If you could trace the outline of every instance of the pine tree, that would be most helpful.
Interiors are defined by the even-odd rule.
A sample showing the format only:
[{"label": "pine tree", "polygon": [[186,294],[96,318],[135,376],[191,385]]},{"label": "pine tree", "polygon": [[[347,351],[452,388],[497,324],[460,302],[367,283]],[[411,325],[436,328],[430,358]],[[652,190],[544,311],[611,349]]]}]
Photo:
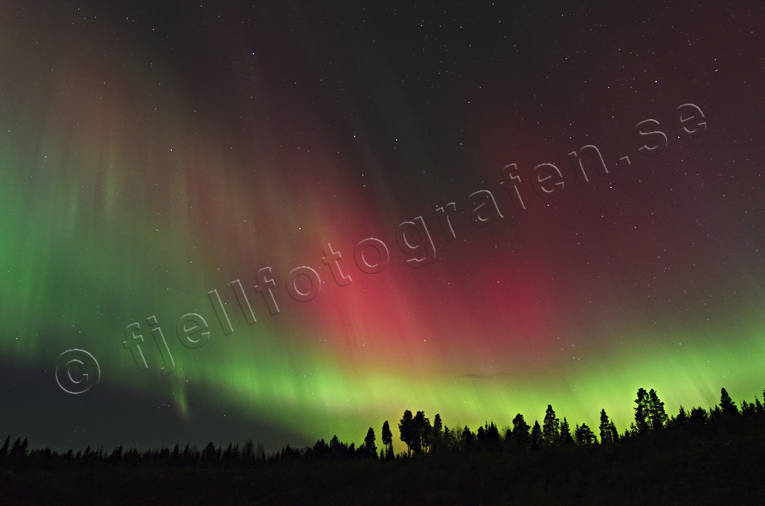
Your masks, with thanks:
[{"label": "pine tree", "polygon": [[382,442],[385,447],[385,459],[393,459],[392,433],[390,429],[389,422],[386,420],[383,424],[381,434]]},{"label": "pine tree", "polygon": [[374,431],[372,427],[369,427],[368,431],[364,440],[364,449],[366,454],[370,456],[377,456],[377,451],[375,443],[375,439],[376,439]]},{"label": "pine tree", "polygon": [[577,426],[575,430],[575,436],[577,444],[583,446],[588,446],[596,444],[597,442],[596,438],[591,429],[585,424],[580,425],[582,426]]},{"label": "pine tree", "polygon": [[442,441],[444,448],[452,450],[455,446],[456,442],[454,432],[450,430],[448,426],[444,426]]},{"label": "pine tree", "polygon": [[206,461],[217,461],[219,458],[219,451],[212,442],[209,442],[203,451],[202,458]]},{"label": "pine tree", "polygon": [[531,431],[531,449],[537,449],[541,446],[543,438],[542,430],[538,421],[535,421],[534,425]]},{"label": "pine tree", "polygon": [[560,421],[557,417],[551,405],[548,404],[543,422],[543,440],[546,445],[551,446],[557,446],[560,441]]},{"label": "pine tree", "polygon": [[606,445],[610,445],[615,443],[614,438],[614,431],[613,425],[610,420],[604,408],[600,413],[600,423],[599,428],[600,432],[601,444]]},{"label": "pine tree", "polygon": [[651,389],[649,393],[649,398],[648,417],[651,429],[657,431],[663,429],[668,418],[665,411],[664,404],[659,398],[654,389]]},{"label": "pine tree", "polygon": [[691,410],[689,418],[689,424],[705,424],[708,420],[708,413],[704,409],[700,407],[696,407]]},{"label": "pine tree", "polygon": [[569,446],[574,444],[574,440],[571,433],[569,425],[566,418],[564,417],[562,423],[561,421],[560,436],[561,444],[564,445]]},{"label": "pine tree", "polygon": [[688,420],[688,416],[683,406],[680,406],[680,408],[677,416],[675,419],[675,424],[679,426],[681,426],[687,424]]},{"label": "pine tree", "polygon": [[413,416],[411,410],[405,410],[405,411],[399,423],[400,440],[407,445],[408,454],[411,455],[414,445],[414,437]]},{"label": "pine tree", "polygon": [[475,440],[475,436],[470,430],[468,426],[465,426],[461,434],[461,440],[463,451],[474,447]]},{"label": "pine tree", "polygon": [[635,409],[635,421],[636,429],[639,433],[643,433],[647,431],[649,427],[648,420],[648,416],[649,400],[647,392],[644,388],[640,388],[637,393],[637,397],[635,401],[636,406]]},{"label": "pine tree", "polygon": [[442,420],[440,416],[441,415],[437,413],[434,418],[433,426],[433,430],[435,434],[439,437],[441,436],[442,429],[443,427]]},{"label": "pine tree", "polygon": [[443,425],[442,420],[439,413],[437,413],[434,418],[433,426],[427,431],[425,441],[427,447],[432,451],[441,445]]},{"label": "pine tree", "polygon": [[413,420],[413,429],[412,440],[413,446],[412,450],[417,454],[421,453],[426,449],[425,447],[427,442],[426,438],[428,433],[432,428],[429,419],[425,416],[424,411],[418,411]]},{"label": "pine tree", "polygon": [[513,425],[512,434],[514,443],[520,448],[523,449],[527,448],[529,444],[529,432],[530,426],[526,423],[522,414],[518,413],[512,421]]},{"label": "pine tree", "polygon": [[732,400],[725,388],[721,388],[721,394],[720,407],[723,415],[735,415],[739,414],[738,410],[735,404]]},{"label": "pine tree", "polygon": [[489,424],[485,424],[484,429],[484,437],[483,446],[490,450],[495,450],[499,449],[500,443],[500,436],[498,428],[494,422],[490,422]]}]

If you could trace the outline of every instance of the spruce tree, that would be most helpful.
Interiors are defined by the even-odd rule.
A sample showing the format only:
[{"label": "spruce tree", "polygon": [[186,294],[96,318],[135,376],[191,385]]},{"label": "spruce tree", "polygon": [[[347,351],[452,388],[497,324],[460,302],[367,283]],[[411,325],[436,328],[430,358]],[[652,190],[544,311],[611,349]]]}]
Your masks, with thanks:
[{"label": "spruce tree", "polygon": [[732,400],[725,388],[721,388],[721,394],[720,407],[723,415],[736,415],[739,413],[737,408],[735,404]]},{"label": "spruce tree", "polygon": [[377,451],[375,441],[376,437],[373,428],[369,427],[368,431],[364,440],[364,449],[366,454],[370,456],[377,456]]},{"label": "spruce tree", "polygon": [[644,388],[640,388],[637,393],[637,397],[635,401],[636,406],[635,409],[635,423],[636,429],[639,433],[643,433],[647,431],[649,427],[648,420],[648,414],[649,400],[647,392]]},{"label": "spruce tree", "polygon": [[429,419],[425,416],[424,411],[418,411],[414,417],[413,422],[413,429],[412,440],[414,453],[418,454],[424,451],[427,444],[427,435],[432,429]]},{"label": "spruce tree", "polygon": [[665,411],[664,404],[659,398],[654,389],[650,389],[649,396],[648,417],[650,424],[650,428],[655,431],[660,430],[664,427],[668,418]]},{"label": "spruce tree", "polygon": [[680,406],[680,408],[677,416],[675,419],[675,424],[679,426],[685,425],[688,421],[688,416],[683,406]]},{"label": "spruce tree", "polygon": [[609,445],[615,443],[614,438],[614,428],[604,408],[600,413],[600,423],[599,428],[600,432],[601,444],[605,445]]},{"label": "spruce tree", "polygon": [[560,421],[557,417],[551,405],[548,403],[543,423],[543,440],[546,445],[551,446],[557,446],[560,441]]},{"label": "spruce tree", "polygon": [[386,420],[383,424],[381,434],[381,438],[382,442],[385,447],[385,459],[393,459],[392,433],[389,426],[389,422]]},{"label": "spruce tree", "polygon": [[543,434],[542,436],[542,430],[538,421],[535,421],[534,425],[531,431],[531,449],[538,449],[542,443]]},{"label": "spruce tree", "polygon": [[560,440],[562,445],[570,446],[574,444],[574,440],[571,433],[569,425],[566,418],[564,417],[561,423],[560,434]]},{"label": "spruce tree", "polygon": [[583,446],[588,446],[593,445],[597,443],[596,437],[590,428],[585,424],[580,425],[582,426],[577,426],[575,430],[575,436],[577,444]]},{"label": "spruce tree", "polygon": [[512,421],[513,425],[512,433],[513,441],[519,448],[524,449],[529,446],[529,432],[530,426],[526,423],[522,414],[518,413]]},{"label": "spruce tree", "polygon": [[433,425],[433,431],[436,436],[440,438],[441,434],[443,426],[442,420],[440,416],[441,415],[437,413],[434,418]]},{"label": "spruce tree", "polygon": [[399,423],[400,440],[407,445],[408,454],[412,453],[414,444],[413,440],[414,438],[413,415],[410,410],[405,410],[405,411]]}]

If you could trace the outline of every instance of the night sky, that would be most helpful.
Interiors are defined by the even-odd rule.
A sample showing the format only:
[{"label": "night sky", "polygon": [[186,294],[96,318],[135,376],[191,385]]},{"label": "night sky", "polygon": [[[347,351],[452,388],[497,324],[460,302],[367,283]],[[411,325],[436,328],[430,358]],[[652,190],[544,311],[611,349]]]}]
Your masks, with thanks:
[{"label": "night sky", "polygon": [[[765,103],[765,7],[762,2],[640,3],[583,7],[510,2],[54,2],[49,7],[12,0],[4,3],[0,23],[0,360],[0,435],[29,436],[31,447],[140,446],[255,440],[270,449],[332,437],[359,442],[368,427],[399,419],[404,408],[440,412],[447,425],[509,424],[516,412],[540,420],[548,403],[574,423],[594,423],[604,407],[622,430],[630,424],[636,388],[654,387],[670,409],[716,403],[722,385],[737,399],[762,392],[765,357],[765,180],[763,176]],[[57,356],[68,349],[86,349],[100,363],[100,382],[81,395],[65,394],[56,383]]]}]

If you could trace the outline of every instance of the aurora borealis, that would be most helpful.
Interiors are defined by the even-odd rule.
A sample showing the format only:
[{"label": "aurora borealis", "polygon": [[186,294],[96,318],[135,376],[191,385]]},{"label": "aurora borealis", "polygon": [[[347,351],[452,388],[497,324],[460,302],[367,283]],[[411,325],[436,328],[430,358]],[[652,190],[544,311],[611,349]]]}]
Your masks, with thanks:
[{"label": "aurora borealis", "polygon": [[[730,9],[714,6],[611,9],[533,8],[508,3],[430,2],[416,6],[345,4],[182,4],[67,2],[45,9],[10,1],[0,22],[0,274],[1,361],[6,386],[0,431],[29,436],[33,445],[158,444],[255,439],[271,447],[337,435],[352,442],[407,408],[439,412],[449,426],[510,421],[517,411],[540,420],[548,402],[570,420],[593,421],[604,407],[622,430],[630,424],[633,394],[641,385],[656,388],[668,407],[715,404],[722,385],[737,399],[762,392],[765,360],[763,142],[765,63],[761,56],[763,7],[749,1]],[[52,375],[56,357],[66,348],[88,349],[100,362],[102,382],[82,397],[58,392]],[[398,225],[420,216],[436,249],[432,261],[414,268],[406,260],[429,251],[422,233],[406,236],[425,250],[405,252],[397,239]],[[386,244],[391,260],[379,273],[364,273],[354,260],[354,245],[371,236]],[[288,272],[301,265],[313,268],[324,283],[315,299],[300,303],[287,293]],[[176,336],[178,318],[196,312],[209,324],[209,341],[197,348],[184,347]],[[606,175],[593,164],[586,183],[569,153],[591,143],[600,148],[609,170]],[[561,169],[564,184],[549,195],[534,190],[534,167],[546,161]],[[637,148],[658,138],[639,135],[634,125],[651,117],[667,135],[667,145],[647,154]],[[706,131],[684,134],[678,106],[687,102],[703,109]],[[140,322],[147,370],[139,369],[124,342],[132,322]],[[166,375],[146,317],[155,316],[176,365]],[[269,309],[258,270],[271,266],[278,314]],[[515,162],[525,209],[519,207],[501,168]],[[220,295],[234,332],[225,333],[207,292]],[[229,283],[240,279],[256,322],[248,321]],[[476,224],[474,191],[491,190],[502,218],[484,201]],[[328,244],[343,257],[344,286],[321,258],[332,256]],[[452,238],[436,207],[454,202]]]}]

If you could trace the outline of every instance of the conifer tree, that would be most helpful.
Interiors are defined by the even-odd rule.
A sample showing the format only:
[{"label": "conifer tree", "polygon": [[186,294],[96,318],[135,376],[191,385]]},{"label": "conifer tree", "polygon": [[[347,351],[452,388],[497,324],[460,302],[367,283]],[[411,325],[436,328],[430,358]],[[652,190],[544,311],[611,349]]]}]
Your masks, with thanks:
[{"label": "conifer tree", "polygon": [[637,393],[637,397],[635,401],[636,406],[635,409],[635,423],[636,429],[639,433],[643,433],[647,431],[649,427],[648,419],[649,403],[649,398],[645,388],[640,388]]},{"label": "conifer tree", "polygon": [[659,398],[654,389],[650,389],[649,396],[648,417],[650,428],[655,431],[663,429],[668,418],[665,411],[664,404]]},{"label": "conifer tree", "polygon": [[576,443],[581,446],[588,446],[593,445],[597,443],[596,437],[590,428],[585,424],[576,427],[575,432]]},{"label": "conifer tree", "polygon": [[529,432],[530,426],[526,423],[522,414],[518,413],[512,421],[513,425],[512,434],[514,443],[523,450],[529,446]]},{"label": "conifer tree", "polygon": [[538,421],[535,421],[534,425],[531,431],[531,441],[530,441],[532,449],[537,449],[541,446],[543,439],[542,430]]},{"label": "conifer tree", "polygon": [[405,411],[399,423],[400,440],[407,445],[408,454],[411,454],[414,449],[414,437],[413,416],[411,410],[405,410]]},{"label": "conifer tree", "polygon": [[569,425],[566,418],[564,417],[561,423],[560,434],[560,440],[562,445],[570,446],[574,444],[574,440],[571,433]]},{"label": "conifer tree", "polygon": [[708,420],[708,415],[707,411],[700,407],[696,407],[691,410],[689,418],[689,424],[705,424]]},{"label": "conifer tree", "polygon": [[680,408],[677,416],[675,419],[675,424],[680,426],[685,425],[688,421],[688,416],[683,406],[680,406]]},{"label": "conifer tree", "polygon": [[551,405],[548,404],[543,422],[543,441],[548,446],[557,446],[560,441],[560,421],[557,417]]},{"label": "conifer tree", "polygon": [[443,426],[442,420],[440,416],[441,415],[437,413],[434,418],[433,425],[433,431],[436,436],[440,438],[441,434]]},{"label": "conifer tree", "polygon": [[738,410],[735,404],[732,400],[725,388],[721,388],[721,394],[720,407],[723,415],[735,415],[739,414]]},{"label": "conifer tree", "polygon": [[600,432],[601,444],[605,445],[609,445],[615,443],[614,436],[615,429],[606,412],[603,408],[600,413],[600,423],[599,428]]},{"label": "conifer tree", "polygon": [[426,449],[425,447],[427,443],[427,435],[432,428],[429,419],[425,416],[424,411],[418,411],[413,420],[413,426],[412,440],[413,446],[412,450],[417,454],[421,453]]},{"label": "conifer tree", "polygon": [[364,440],[364,449],[367,455],[372,456],[377,456],[377,451],[375,441],[376,437],[373,428],[369,427],[368,431]]},{"label": "conifer tree", "polygon": [[392,433],[387,419],[383,424],[381,434],[381,438],[382,442],[385,447],[385,459],[393,459]]}]

